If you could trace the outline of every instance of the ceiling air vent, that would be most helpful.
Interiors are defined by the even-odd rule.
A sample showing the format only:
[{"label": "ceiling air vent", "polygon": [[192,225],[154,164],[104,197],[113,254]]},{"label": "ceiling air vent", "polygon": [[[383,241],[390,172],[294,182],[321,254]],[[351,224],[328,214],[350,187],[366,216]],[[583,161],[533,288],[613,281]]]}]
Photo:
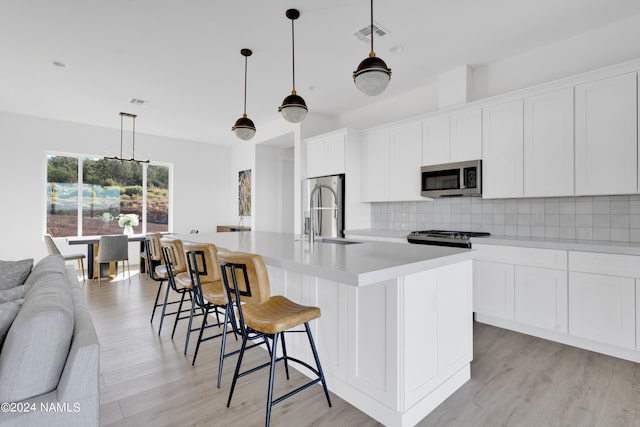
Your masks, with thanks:
[{"label": "ceiling air vent", "polygon": [[[371,25],[366,25],[355,32],[353,35],[361,41],[367,43],[371,41]],[[375,32],[377,38],[382,37],[388,34],[389,32],[374,21],[373,27],[373,31]]]},{"label": "ceiling air vent", "polygon": [[150,103],[149,101],[135,98],[131,98],[129,102],[132,104],[137,105],[147,105]]}]

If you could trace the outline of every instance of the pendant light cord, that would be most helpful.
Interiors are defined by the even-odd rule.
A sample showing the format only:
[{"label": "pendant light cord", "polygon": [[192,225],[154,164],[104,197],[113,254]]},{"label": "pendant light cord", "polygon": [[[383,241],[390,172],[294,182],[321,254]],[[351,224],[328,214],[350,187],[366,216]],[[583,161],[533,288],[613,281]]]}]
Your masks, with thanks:
[{"label": "pendant light cord", "polygon": [[293,93],[295,93],[295,42],[294,23],[294,19],[291,19],[292,25],[292,77],[293,85],[292,90],[293,88]]},{"label": "pendant light cord", "polygon": [[247,66],[248,58],[249,57],[245,56],[245,70],[244,89],[244,108],[243,113],[245,118],[246,116],[246,110],[247,90]]},{"label": "pendant light cord", "polygon": [[123,116],[122,114],[120,115],[121,119],[121,141],[120,158],[122,158],[123,154]]},{"label": "pendant light cord", "polygon": [[373,0],[371,0],[370,15],[371,13],[371,28],[370,26],[371,34],[371,53],[374,54],[374,35],[373,12]]}]

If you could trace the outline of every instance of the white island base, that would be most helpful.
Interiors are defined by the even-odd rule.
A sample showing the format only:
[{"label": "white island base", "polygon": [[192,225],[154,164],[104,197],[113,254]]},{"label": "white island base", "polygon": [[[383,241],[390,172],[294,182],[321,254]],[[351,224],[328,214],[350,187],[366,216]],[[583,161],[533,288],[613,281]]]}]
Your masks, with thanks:
[{"label": "white island base", "polygon": [[[472,355],[472,260],[465,260],[365,286],[353,286],[268,265],[272,294],[281,294],[301,304],[320,306],[322,317],[311,324],[329,389],[334,393],[383,424],[389,426],[412,426],[420,421],[469,379]],[[287,336],[287,351],[313,365],[311,353],[305,335]]]}]

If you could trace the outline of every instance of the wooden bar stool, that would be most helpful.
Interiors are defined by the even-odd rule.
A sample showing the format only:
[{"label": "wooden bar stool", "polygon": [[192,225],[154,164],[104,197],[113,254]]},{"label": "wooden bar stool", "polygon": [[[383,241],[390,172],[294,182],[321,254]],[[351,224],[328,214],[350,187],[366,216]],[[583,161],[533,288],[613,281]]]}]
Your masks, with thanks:
[{"label": "wooden bar stool", "polygon": [[[308,322],[321,316],[320,309],[316,307],[303,306],[291,301],[283,296],[270,296],[270,287],[267,269],[261,256],[256,254],[233,252],[222,252],[218,254],[221,263],[223,280],[229,301],[234,305],[238,313],[240,333],[243,339],[236,366],[227,404],[230,405],[237,379],[269,365],[270,369],[265,425],[269,426],[272,406],[283,400],[321,381],[328,404],[331,408],[331,401],[316,348]],[[289,379],[288,362],[295,362],[307,368],[317,376],[307,383],[278,398],[273,399],[273,389],[275,366],[278,361],[284,361],[287,379]],[[286,354],[285,333],[294,333],[306,332],[315,361],[315,368],[303,361]],[[247,341],[256,339],[265,341],[271,357],[271,361],[243,372],[240,369]],[[282,357],[277,356],[278,338],[282,339]],[[291,329],[304,324],[304,330],[293,330]],[[271,339],[272,345],[270,349],[267,339]]]},{"label": "wooden bar stool", "polygon": [[[235,333],[235,328],[228,329],[226,324],[234,318],[233,313],[229,313],[226,293],[222,283],[220,266],[217,255],[217,247],[213,244],[187,243],[184,246],[186,253],[187,265],[191,280],[193,297],[189,326],[193,331],[199,330],[198,339],[192,362],[194,366],[201,342],[210,340],[222,336],[223,349],[227,333]],[[196,306],[204,311],[204,317],[200,327],[192,329],[192,322]],[[215,326],[219,328],[224,325],[223,331],[203,339],[204,330]],[[215,313],[217,323],[208,323],[209,315]],[[223,315],[223,321],[220,320],[220,315]]]}]

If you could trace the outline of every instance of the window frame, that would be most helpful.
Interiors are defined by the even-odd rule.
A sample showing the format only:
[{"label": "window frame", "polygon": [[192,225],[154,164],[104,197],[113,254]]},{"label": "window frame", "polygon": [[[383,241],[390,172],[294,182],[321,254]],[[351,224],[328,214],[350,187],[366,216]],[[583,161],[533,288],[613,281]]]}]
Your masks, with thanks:
[{"label": "window frame", "polygon": [[[83,236],[83,178],[84,158],[102,159],[104,156],[88,154],[71,153],[54,151],[46,151],[44,155],[43,164],[43,200],[42,204],[43,220],[43,234],[47,234],[48,230],[47,223],[48,217],[47,212],[48,160],[49,156],[60,156],[74,158],[78,159],[78,175],[76,184],[78,188],[77,222],[76,227],[77,236]],[[173,163],[169,163],[154,161],[148,163],[142,163],[142,182],[143,198],[141,219],[142,225],[142,234],[147,234],[147,180],[148,166],[159,166],[168,168],[168,210],[167,233],[173,233]],[[74,236],[63,236],[66,237],[76,237]]]}]

